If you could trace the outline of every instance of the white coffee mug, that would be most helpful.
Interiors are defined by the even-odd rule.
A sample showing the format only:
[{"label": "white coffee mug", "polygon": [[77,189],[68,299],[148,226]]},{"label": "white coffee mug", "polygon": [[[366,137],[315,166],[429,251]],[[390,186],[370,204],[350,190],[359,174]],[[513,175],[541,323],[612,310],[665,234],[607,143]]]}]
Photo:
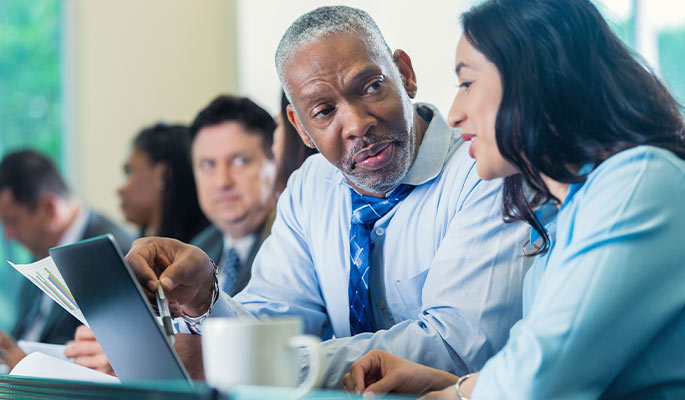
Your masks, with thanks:
[{"label": "white coffee mug", "polygon": [[[298,387],[291,396],[298,397],[312,389],[317,382],[320,370],[320,339],[312,335],[302,335],[302,322],[295,318],[285,318],[257,321],[249,321],[225,318],[208,318],[202,325],[202,347],[204,372],[208,384],[223,391],[229,391],[236,385],[263,385],[287,387]],[[309,368],[307,376],[301,384],[297,386],[300,368],[299,348],[307,348],[309,352]]]}]

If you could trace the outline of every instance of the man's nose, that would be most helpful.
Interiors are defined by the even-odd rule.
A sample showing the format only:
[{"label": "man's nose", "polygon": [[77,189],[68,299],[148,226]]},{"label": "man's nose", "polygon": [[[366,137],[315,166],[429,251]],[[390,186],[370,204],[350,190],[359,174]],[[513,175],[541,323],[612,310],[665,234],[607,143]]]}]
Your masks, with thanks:
[{"label": "man's nose", "polygon": [[369,112],[364,105],[351,103],[345,103],[338,106],[338,112],[340,113],[343,126],[342,132],[345,139],[356,139],[364,137],[371,129],[377,125],[377,119],[372,115]]},{"label": "man's nose", "polygon": [[233,172],[230,162],[226,162],[221,165],[218,169],[216,180],[217,186],[222,187],[231,187],[234,181],[232,176]]}]

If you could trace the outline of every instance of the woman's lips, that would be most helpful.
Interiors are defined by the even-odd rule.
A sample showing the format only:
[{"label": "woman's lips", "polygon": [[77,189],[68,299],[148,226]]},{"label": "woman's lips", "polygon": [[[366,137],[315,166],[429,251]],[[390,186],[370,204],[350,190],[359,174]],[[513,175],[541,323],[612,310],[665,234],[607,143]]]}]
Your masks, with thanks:
[{"label": "woman's lips", "polygon": [[462,133],[462,135],[461,136],[464,141],[469,141],[473,139],[476,135],[474,134],[466,133]]},{"label": "woman's lips", "polygon": [[470,157],[475,159],[474,152],[474,147],[476,138],[476,134],[462,133],[461,138],[466,142],[471,141],[471,143],[469,147],[469,155]]},{"label": "woman's lips", "polygon": [[368,170],[378,170],[388,165],[392,161],[393,152],[392,141],[386,141],[384,142],[380,142],[367,147],[358,152],[354,157],[354,168],[361,167]]}]

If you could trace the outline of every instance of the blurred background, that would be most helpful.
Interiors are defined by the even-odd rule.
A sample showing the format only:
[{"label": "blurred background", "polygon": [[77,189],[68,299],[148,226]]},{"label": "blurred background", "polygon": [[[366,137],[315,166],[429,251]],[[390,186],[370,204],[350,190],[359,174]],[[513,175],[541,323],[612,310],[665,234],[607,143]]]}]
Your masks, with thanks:
[{"label": "blurred background", "polygon": [[[391,48],[402,48],[411,56],[418,78],[417,101],[430,101],[446,114],[456,89],[454,53],[459,36],[458,16],[475,2],[466,0],[433,0],[426,2],[403,0],[326,1],[322,0],[205,0],[196,3],[183,0],[30,0],[1,0],[0,5],[0,156],[22,148],[35,148],[55,160],[73,192],[91,206],[123,224],[116,188],[125,180],[122,167],[132,139],[141,128],[160,122],[189,124],[196,113],[220,92],[248,96],[275,115],[279,111],[280,89],[273,61],[276,46],[287,26],[298,16],[320,5],[345,4],[366,10],[377,22]],[[595,0],[617,34],[655,70],[681,103],[685,102],[685,2],[669,0]],[[29,252],[3,238],[0,242],[0,304],[12,301],[19,276],[4,261],[30,262]],[[0,330],[10,327],[16,317],[0,307]]]}]

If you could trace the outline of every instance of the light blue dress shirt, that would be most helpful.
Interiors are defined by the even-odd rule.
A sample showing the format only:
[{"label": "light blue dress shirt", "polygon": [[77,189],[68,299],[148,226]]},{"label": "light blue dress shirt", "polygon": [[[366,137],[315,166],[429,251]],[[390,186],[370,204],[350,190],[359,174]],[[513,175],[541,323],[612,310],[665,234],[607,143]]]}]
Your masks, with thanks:
[{"label": "light blue dress shirt", "polygon": [[685,162],[668,151],[648,146],[639,146],[611,157],[590,173],[585,183],[573,184],[557,217],[555,241],[547,254],[538,258],[526,277],[524,288],[524,318],[513,327],[507,345],[482,369],[471,399],[595,399],[600,398],[685,399]]},{"label": "light blue dress shirt", "polygon": [[528,241],[528,227],[524,224],[503,224],[501,210],[501,181],[483,182],[477,175],[475,165],[457,131],[451,129],[433,106],[421,104],[423,114],[433,115],[416,160],[402,182],[417,186],[408,196],[373,226],[372,239],[375,245],[371,257],[370,291],[375,331],[350,337],[348,294],[351,204],[350,189],[339,170],[320,155],[311,156],[290,179],[278,202],[277,214],[270,237],[264,242],[253,265],[252,277],[247,287],[233,299],[224,295],[215,306],[211,316],[260,317],[294,315],[301,317],[307,334],[323,335],[330,331],[336,337],[323,343],[323,387],[341,387],[343,376],[352,364],[371,349],[383,349],[414,361],[460,374],[478,369],[505,344],[510,327],[521,317],[521,295],[523,279],[531,261],[522,256],[522,245]]}]

